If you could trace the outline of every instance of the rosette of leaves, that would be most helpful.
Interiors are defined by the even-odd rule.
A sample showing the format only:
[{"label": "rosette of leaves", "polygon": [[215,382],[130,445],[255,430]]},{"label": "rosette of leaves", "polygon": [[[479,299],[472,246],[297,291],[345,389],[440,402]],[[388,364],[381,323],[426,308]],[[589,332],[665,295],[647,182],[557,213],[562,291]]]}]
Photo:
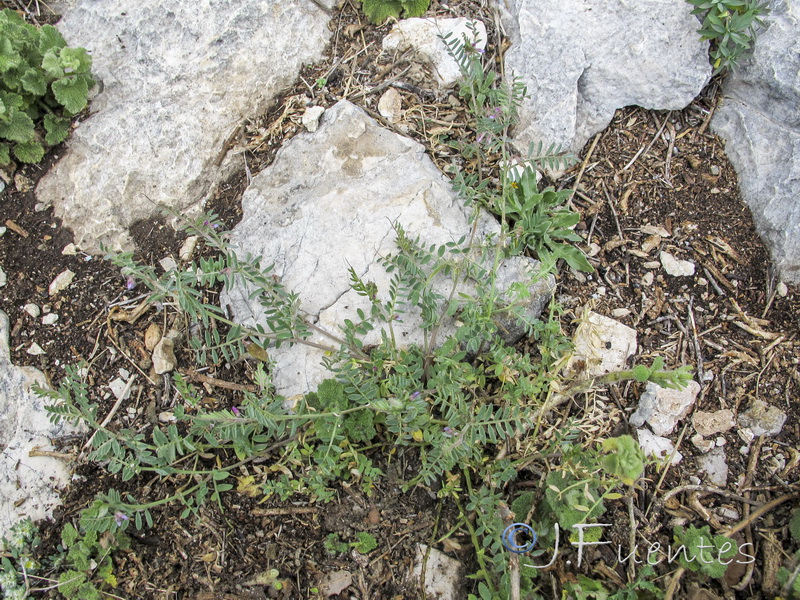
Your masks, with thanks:
[{"label": "rosette of leaves", "polygon": [[427,10],[431,0],[362,0],[362,9],[369,20],[376,24],[381,24],[390,18],[398,19],[401,15],[405,18],[418,17],[423,15]]},{"label": "rosette of leaves", "polygon": [[535,170],[526,166],[521,174],[506,187],[505,199],[505,216],[513,223],[512,232],[519,242],[526,245],[536,253],[538,259],[545,265],[553,265],[559,259],[564,259],[573,269],[590,273],[594,270],[582,251],[570,243],[584,241],[572,229],[580,221],[580,215],[564,206],[571,194],[570,190],[556,191],[552,186],[540,191]]},{"label": "rosette of leaves", "polygon": [[58,144],[68,137],[72,118],[87,106],[89,89],[95,84],[90,74],[92,59],[84,48],[69,48],[56,27],[48,25],[37,28],[27,23],[14,11],[7,9],[0,12],[0,164],[9,164],[13,156],[23,163],[37,163],[43,158],[46,146]]},{"label": "rosette of leaves", "polygon": [[696,528],[692,526],[685,530],[677,525],[674,529],[674,540],[679,546],[684,548],[679,553],[679,563],[685,568],[694,572],[699,572],[709,577],[720,579],[724,576],[728,565],[737,554],[738,550],[736,542],[721,535],[715,535],[710,532],[710,528],[707,525],[701,528]]}]

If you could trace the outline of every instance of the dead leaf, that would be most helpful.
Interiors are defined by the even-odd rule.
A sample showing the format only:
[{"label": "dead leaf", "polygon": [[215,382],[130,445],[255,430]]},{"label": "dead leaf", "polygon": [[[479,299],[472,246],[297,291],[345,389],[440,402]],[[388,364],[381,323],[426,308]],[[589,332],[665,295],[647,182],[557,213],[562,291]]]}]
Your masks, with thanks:
[{"label": "dead leaf", "polygon": [[742,264],[742,259],[734,249],[723,239],[719,237],[715,236],[706,236],[706,240],[710,243],[717,247],[720,251],[734,259],[738,263]]},{"label": "dead leaf", "polygon": [[609,252],[624,245],[633,243],[633,240],[612,240],[603,245],[603,249],[605,252]]},{"label": "dead leaf", "polygon": [[152,352],[155,347],[161,339],[162,335],[161,328],[156,323],[151,323],[148,327],[145,333],[144,338],[144,344],[148,351]]},{"label": "dead leaf", "polygon": [[647,254],[660,245],[662,241],[662,237],[658,235],[650,235],[642,244],[642,251]]},{"label": "dead leaf", "polygon": [[648,235],[657,235],[663,238],[667,238],[672,236],[664,227],[650,225],[646,225],[642,227],[641,226],[640,231]]},{"label": "dead leaf", "polygon": [[253,343],[249,343],[245,345],[248,354],[255,359],[265,363],[269,363],[269,356],[266,350],[257,344]]},{"label": "dead leaf", "polygon": [[352,584],[352,577],[351,573],[345,570],[341,570],[325,575],[319,585],[321,591],[326,598],[339,594],[346,589]]},{"label": "dead leaf", "polygon": [[244,586],[271,586],[276,583],[279,576],[279,571],[276,569],[271,569],[257,574],[251,579],[243,583]]},{"label": "dead leaf", "polygon": [[254,476],[244,476],[238,478],[237,492],[248,496],[254,498],[261,495],[261,489],[256,485]]},{"label": "dead leaf", "polygon": [[448,537],[443,540],[443,551],[446,553],[453,553],[459,551],[462,547],[455,539]]}]

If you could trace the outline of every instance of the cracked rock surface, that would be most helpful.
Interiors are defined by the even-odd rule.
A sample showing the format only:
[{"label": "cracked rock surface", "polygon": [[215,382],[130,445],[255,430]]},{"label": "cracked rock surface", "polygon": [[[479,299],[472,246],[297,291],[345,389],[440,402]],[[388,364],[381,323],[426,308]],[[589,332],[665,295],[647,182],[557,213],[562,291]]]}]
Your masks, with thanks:
[{"label": "cracked rock surface", "polygon": [[776,0],[766,20],[768,28],[757,36],[752,58],[742,61],[741,67],[725,79],[723,99],[711,122],[714,132],[727,141],[726,152],[739,177],[742,196],[751,209],[756,226],[784,279],[795,284],[800,283],[800,204],[796,201],[800,192],[800,4],[795,0]]},{"label": "cracked rock surface", "polygon": [[128,228],[138,220],[159,214],[158,204],[180,211],[198,204],[225,175],[225,157],[236,129],[245,118],[256,116],[285,87],[291,84],[302,64],[319,58],[329,36],[328,15],[312,2],[290,3],[223,0],[187,3],[176,0],[81,0],[65,8],[64,16],[57,26],[70,45],[85,47],[93,57],[93,75],[101,81],[88,118],[79,124],[68,142],[66,153],[36,187],[39,201],[55,206],[55,213],[75,234],[77,245],[90,252],[98,251],[100,242],[112,248],[131,247]]},{"label": "cracked rock surface", "polygon": [[52,515],[53,508],[60,504],[58,490],[69,482],[70,472],[63,460],[49,456],[29,456],[34,447],[44,451],[52,451],[51,439],[74,432],[64,424],[55,425],[50,422],[44,406],[49,403],[35,394],[32,388],[34,384],[46,386],[46,378],[42,372],[32,367],[18,367],[11,363],[8,343],[9,321],[5,313],[0,311],[0,538],[5,536],[11,526],[19,519],[28,516],[36,520]]},{"label": "cracked rock surface", "polygon": [[[397,251],[393,223],[398,222],[411,237],[419,236],[424,245],[454,243],[469,232],[468,209],[418,143],[383,128],[361,109],[346,101],[341,101],[325,112],[317,132],[299,134],[280,150],[273,165],[255,177],[242,198],[243,220],[233,230],[231,241],[242,257],[248,253],[261,258],[262,268],[274,263],[274,273],[288,289],[300,295],[302,312],[327,331],[339,334],[338,326],[346,319],[358,320],[356,309],[360,308],[369,314],[370,303],[350,289],[349,266],[366,282],[374,281],[384,301],[390,277],[380,264],[380,258]],[[285,346],[269,354],[274,361],[274,382],[279,392],[287,395],[308,392],[329,374],[321,364],[323,351],[298,344],[290,349]],[[222,305],[229,305],[237,322],[251,325],[260,321],[261,309],[244,288],[237,287],[223,294]],[[508,289],[514,282],[527,281],[536,270],[536,261],[517,256],[504,264],[498,276],[498,287]],[[393,327],[401,346],[423,342],[419,319],[411,312]],[[555,283],[550,275],[534,285],[528,309],[532,316],[538,316]],[[478,236],[499,232],[498,223],[485,212],[479,218]],[[451,281],[442,277],[434,280],[434,286],[445,298],[450,294]],[[331,345],[331,340],[321,335],[311,338],[313,342]],[[377,331],[365,343],[376,343],[381,339]],[[508,331],[510,342],[522,332]],[[443,331],[439,339],[447,339],[448,331]]]},{"label": "cracked rock surface", "polygon": [[506,73],[514,72],[527,85],[529,96],[521,109],[521,122],[515,133],[516,143],[521,150],[527,150],[530,142],[556,143],[574,151],[579,150],[589,138],[609,125],[616,109],[631,105],[660,110],[675,110],[684,108],[696,97],[711,77],[707,42],[702,42],[696,32],[700,24],[690,13],[684,0],[652,0],[646,3],[618,0],[512,0],[499,5],[505,8],[504,25],[514,43],[505,56]]}]

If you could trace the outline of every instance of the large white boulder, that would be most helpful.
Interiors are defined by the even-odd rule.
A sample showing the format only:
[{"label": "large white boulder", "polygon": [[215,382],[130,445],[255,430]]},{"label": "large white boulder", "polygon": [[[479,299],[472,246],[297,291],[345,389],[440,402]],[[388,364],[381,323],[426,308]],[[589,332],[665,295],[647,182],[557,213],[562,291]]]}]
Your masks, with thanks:
[{"label": "large white boulder", "polygon": [[[298,134],[280,150],[273,164],[256,176],[242,197],[243,219],[232,232],[231,242],[242,256],[248,253],[261,259],[262,267],[275,263],[273,274],[301,298],[301,308],[311,321],[335,335],[346,318],[356,321],[358,307],[369,314],[370,302],[350,289],[349,266],[364,280],[376,283],[381,300],[387,300],[390,277],[381,265],[381,258],[397,252],[393,222],[399,223],[412,237],[419,236],[425,245],[453,242],[470,233],[469,211],[419,143],[383,128],[360,108],[342,100],[323,114],[318,131]],[[324,354],[320,349],[299,345],[269,352],[274,362],[274,381],[279,392],[288,395],[312,391],[322,379],[330,376],[321,365]],[[223,293],[222,306],[229,306],[237,322],[248,324],[263,322],[262,309],[242,286]],[[498,291],[509,290],[514,283],[530,281],[538,271],[538,262],[517,256],[501,265],[497,280]],[[392,324],[399,345],[422,344],[423,337],[418,314],[411,312]],[[554,279],[551,275],[534,283],[525,307],[531,317],[537,317],[553,291]],[[476,239],[500,231],[495,218],[481,212]],[[447,299],[451,292],[451,279],[439,276],[432,281],[438,293]],[[519,338],[522,332],[510,330],[504,337],[508,342]],[[331,345],[331,339],[317,334],[310,341]],[[444,341],[454,325],[450,323],[437,339]],[[377,331],[366,343],[379,342]]]},{"label": "large white boulder", "polygon": [[697,31],[699,24],[685,0],[651,0],[644,2],[625,0],[511,0],[499,3],[504,8],[503,22],[513,44],[505,56],[506,73],[518,75],[528,87],[529,97],[522,107],[520,124],[515,135],[517,145],[525,152],[530,142],[556,143],[574,151],[579,150],[589,138],[609,125],[616,109],[631,105],[652,109],[681,109],[688,105],[704,87],[711,75],[708,54],[708,43],[700,41]]},{"label": "large white boulder", "polygon": [[55,205],[55,212],[75,233],[77,245],[95,252],[101,242],[113,248],[130,247],[128,228],[133,222],[158,214],[160,204],[180,212],[197,205],[226,173],[221,168],[234,133],[246,118],[256,116],[284,88],[291,84],[303,63],[319,58],[328,38],[328,14],[313,2],[288,3],[275,0],[256,2],[249,0],[201,0],[189,3],[178,0],[79,0],[57,25],[70,45],[86,47],[93,56],[93,70],[103,87],[90,106],[90,116],[79,125],[68,142],[64,156],[39,183],[36,194],[41,202]]},{"label": "large white boulder", "polygon": [[17,367],[11,363],[9,344],[9,320],[5,313],[0,310],[0,540],[4,537],[12,525],[21,518],[28,517],[38,520],[52,515],[53,508],[60,504],[58,490],[69,482],[70,470],[65,462],[51,455],[36,453],[37,449],[45,453],[54,451],[51,440],[75,432],[69,426],[52,424],[44,407],[49,404],[32,390],[33,385],[46,386],[46,378],[39,370],[31,367]]},{"label": "large white boulder", "polygon": [[726,153],[738,174],[741,193],[751,210],[757,229],[770,250],[784,280],[800,285],[800,144],[800,4],[795,0],[774,0],[771,14],[766,19],[769,27],[757,37],[753,56],[741,62],[741,67],[727,78],[723,88],[723,98],[711,122],[712,129],[726,141]]}]

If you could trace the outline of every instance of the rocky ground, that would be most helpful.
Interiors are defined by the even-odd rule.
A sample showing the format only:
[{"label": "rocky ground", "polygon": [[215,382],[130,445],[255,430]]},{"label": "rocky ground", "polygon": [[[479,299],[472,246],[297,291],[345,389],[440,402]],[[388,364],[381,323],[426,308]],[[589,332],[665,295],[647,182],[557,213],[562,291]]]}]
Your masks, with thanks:
[{"label": "rocky ground", "polygon": [[[596,273],[589,275],[561,269],[556,296],[564,308],[564,329],[571,334],[587,307],[637,330],[640,360],[662,355],[670,366],[691,365],[701,386],[692,415],[667,435],[684,458],[664,470],[649,469],[633,504],[639,529],[669,545],[672,523],[740,524],[740,540],[754,543],[756,563],[729,570],[722,581],[705,580],[687,572],[672,598],[773,598],[779,591],[775,572],[793,548],[787,533],[789,509],[798,504],[800,452],[799,364],[800,294],[778,280],[737,188],[737,179],[720,140],[709,131],[709,122],[720,97],[720,80],[716,79],[683,111],[618,110],[611,124],[585,144],[576,165],[551,183],[576,190],[571,202],[583,215],[577,228]],[[313,588],[336,590],[345,571],[349,577],[338,598],[422,598],[419,589],[407,580],[419,543],[429,543],[434,530],[449,531],[458,510],[421,487],[402,494],[399,486],[404,470],[414,468],[415,457],[408,453],[384,469],[388,474],[370,498],[342,484],[332,505],[283,502],[236,493],[223,495],[222,511],[208,503],[198,519],[179,519],[180,508],[167,506],[155,513],[155,526],[133,535],[133,548],[119,556],[117,598],[311,598]],[[143,381],[130,408],[144,420],[157,420],[165,381],[150,374],[144,334],[153,323],[164,327],[164,315],[151,311],[134,320],[120,318],[137,298],[117,269],[96,255],[66,251],[74,236],[48,208],[42,211],[32,190],[63,149],[55,148],[42,165],[10,171],[0,204],[0,262],[8,280],[0,291],[0,308],[9,315],[11,362],[39,368],[55,385],[63,375],[63,364],[91,361],[90,383],[98,388],[103,415],[117,400],[108,384],[128,373]],[[440,169],[449,166],[454,152],[441,141],[469,133],[464,108],[454,96],[430,94],[410,57],[381,51],[381,40],[390,28],[369,25],[349,1],[334,14],[328,58],[309,67],[266,113],[248,123],[231,143],[243,151],[248,165],[231,176],[208,206],[233,228],[242,217],[241,196],[252,177],[271,164],[278,149],[303,128],[302,117],[307,103],[328,107],[345,97],[388,127],[420,142]],[[579,419],[587,440],[635,430],[627,423],[644,389],[636,383],[588,393],[559,408],[552,421]],[[43,528],[43,555],[56,546],[61,525],[107,487],[135,490],[140,497],[159,497],[153,482],[134,480],[125,484],[80,458],[81,439],[58,450],[71,459],[76,475],[51,526]],[[129,232],[143,261],[154,266],[166,256],[177,257],[185,240],[160,218],[139,221]],[[548,598],[581,573],[616,586],[626,581],[627,569],[599,551],[590,567],[577,569],[564,557],[546,572],[542,592]],[[245,364],[206,373],[209,401],[229,406],[238,386],[250,385],[252,373]],[[378,538],[380,553],[329,556],[322,544],[330,532],[350,540],[356,531],[370,531]],[[489,26],[489,54],[499,60],[505,48],[488,7],[461,1],[457,15],[481,17]],[[781,428],[772,430],[751,413],[758,402],[765,402],[787,415]],[[474,560],[467,538],[456,538],[443,549],[474,571]],[[67,268],[76,274],[67,300],[48,294],[50,283]],[[378,100],[389,90],[399,96],[399,110],[390,123],[378,110]],[[628,541],[628,508],[621,504],[609,514],[626,525],[615,531],[616,539]],[[287,583],[279,593],[258,578],[276,568]],[[177,352],[178,370],[193,377],[189,353]],[[435,3],[430,14],[450,17],[457,9]],[[674,567],[659,572],[655,584],[665,589]],[[517,484],[521,489],[536,476],[526,472]],[[717,427],[707,412],[731,421]],[[771,507],[757,520],[749,518],[761,506]]]}]

